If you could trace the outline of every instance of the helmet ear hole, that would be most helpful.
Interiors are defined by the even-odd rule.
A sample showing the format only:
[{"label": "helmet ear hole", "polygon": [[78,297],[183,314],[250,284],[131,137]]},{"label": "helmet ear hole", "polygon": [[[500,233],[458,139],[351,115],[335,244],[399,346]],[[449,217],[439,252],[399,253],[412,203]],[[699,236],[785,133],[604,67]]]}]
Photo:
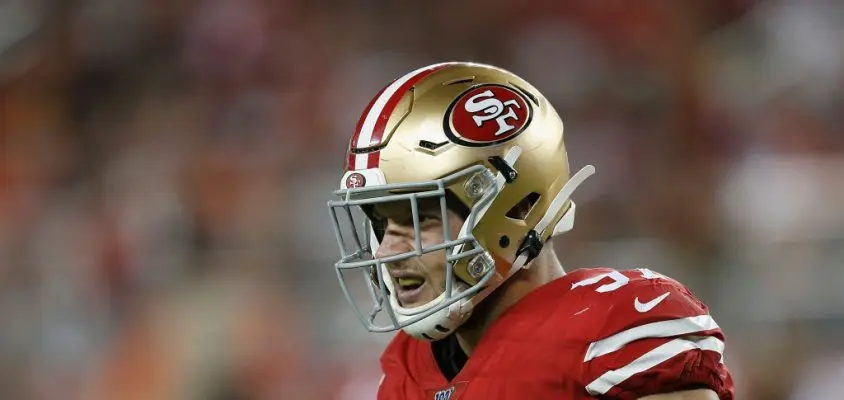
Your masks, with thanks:
[{"label": "helmet ear hole", "polygon": [[541,195],[535,192],[531,192],[525,197],[515,205],[506,213],[506,217],[515,220],[524,221],[529,213],[538,202],[541,197]]}]

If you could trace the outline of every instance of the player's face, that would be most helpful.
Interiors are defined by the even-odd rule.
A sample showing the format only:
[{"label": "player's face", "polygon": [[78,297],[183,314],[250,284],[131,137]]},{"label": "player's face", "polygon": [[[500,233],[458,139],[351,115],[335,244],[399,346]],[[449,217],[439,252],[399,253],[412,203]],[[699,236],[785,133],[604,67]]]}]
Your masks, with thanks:
[{"label": "player's face", "polygon": [[[444,250],[425,254],[388,265],[389,274],[395,288],[398,300],[401,305],[408,308],[423,305],[439,296],[445,290],[446,272]],[[415,235],[412,214],[408,201],[380,205],[375,208],[374,213],[378,219],[382,221],[384,229],[383,236],[376,257],[384,257],[414,251]],[[419,204],[419,216],[422,248],[427,248],[444,242],[443,224],[448,223],[452,240],[459,231],[464,221],[460,216],[449,210],[448,221],[443,221],[439,199],[420,199]]]}]

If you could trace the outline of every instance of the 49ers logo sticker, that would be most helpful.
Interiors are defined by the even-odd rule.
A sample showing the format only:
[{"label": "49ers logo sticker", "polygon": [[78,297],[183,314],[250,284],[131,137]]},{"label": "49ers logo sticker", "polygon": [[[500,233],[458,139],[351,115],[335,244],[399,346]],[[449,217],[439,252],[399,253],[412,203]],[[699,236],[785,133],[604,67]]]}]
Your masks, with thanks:
[{"label": "49ers logo sticker", "polygon": [[358,172],[354,172],[347,177],[345,181],[345,185],[347,189],[363,187],[366,185],[366,179],[364,175]]},{"label": "49ers logo sticker", "polygon": [[445,115],[444,128],[446,135],[454,142],[465,146],[478,147],[502,143],[514,138],[524,130],[530,122],[532,115],[531,106],[524,95],[513,89],[499,85],[481,85],[468,90],[460,95],[449,107]]}]

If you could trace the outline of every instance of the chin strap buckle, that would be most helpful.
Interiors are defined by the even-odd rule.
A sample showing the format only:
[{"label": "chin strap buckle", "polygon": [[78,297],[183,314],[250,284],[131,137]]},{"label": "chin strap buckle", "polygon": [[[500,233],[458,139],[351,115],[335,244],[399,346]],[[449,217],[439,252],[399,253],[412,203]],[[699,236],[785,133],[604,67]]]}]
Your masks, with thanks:
[{"label": "chin strap buckle", "polygon": [[524,255],[526,258],[523,265],[525,265],[538,256],[544,247],[544,244],[539,235],[535,230],[530,230],[521,244],[517,253],[517,257]]}]

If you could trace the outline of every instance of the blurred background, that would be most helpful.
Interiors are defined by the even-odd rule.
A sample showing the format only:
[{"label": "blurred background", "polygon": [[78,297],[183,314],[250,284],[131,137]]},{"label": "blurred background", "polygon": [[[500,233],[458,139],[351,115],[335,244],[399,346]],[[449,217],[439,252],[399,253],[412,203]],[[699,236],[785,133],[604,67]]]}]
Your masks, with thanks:
[{"label": "blurred background", "polygon": [[495,63],[527,78],[551,99],[564,119],[572,169],[593,163],[599,172],[574,195],[580,206],[576,229],[555,243],[567,269],[597,266],[646,267],[681,279],[710,306],[728,336],[726,360],[734,373],[740,399],[840,399],[844,386],[844,40],[844,2],[833,0],[781,0],[633,1],[611,0],[457,1],[153,0],[1,0],[0,5],[0,399],[374,399],[379,373],[377,358],[389,336],[366,333],[342,297],[333,268],[337,250],[325,203],[341,177],[346,147],[360,113],[379,87],[419,66],[448,59]]}]

